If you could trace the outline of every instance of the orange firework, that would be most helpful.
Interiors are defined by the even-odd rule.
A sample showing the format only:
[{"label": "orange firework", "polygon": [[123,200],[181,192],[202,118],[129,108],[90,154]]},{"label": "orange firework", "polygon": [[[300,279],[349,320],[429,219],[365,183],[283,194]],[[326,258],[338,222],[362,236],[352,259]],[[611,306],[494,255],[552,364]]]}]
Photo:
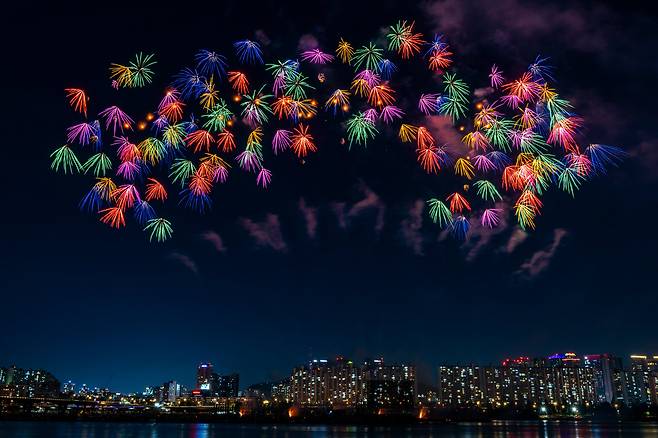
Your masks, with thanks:
[{"label": "orange firework", "polygon": [[159,110],[159,114],[167,119],[171,123],[176,123],[182,119],[183,115],[183,111],[185,104],[180,101],[174,101],[163,106]]},{"label": "orange firework", "polygon": [[72,108],[76,111],[82,113],[86,118],[87,114],[87,102],[89,99],[84,91],[85,90],[74,88],[68,88],[64,90],[67,93],[67,97]]},{"label": "orange firework", "polygon": [[295,128],[292,136],[292,140],[291,147],[294,153],[299,157],[306,157],[309,152],[316,152],[317,148],[313,142],[313,138],[308,132],[308,126],[300,124],[298,128]]},{"label": "orange firework", "polygon": [[437,173],[440,169],[440,158],[438,152],[438,148],[432,144],[428,146],[419,147],[416,151],[417,153],[417,158],[419,163],[424,170],[428,173]]},{"label": "orange firework", "polygon": [[165,201],[168,195],[166,190],[164,186],[160,182],[153,178],[148,178],[149,183],[147,183],[146,188],[145,197],[146,201],[150,201],[155,200]]},{"label": "orange firework", "polygon": [[450,211],[453,213],[461,213],[465,210],[471,210],[471,206],[464,196],[460,194],[455,192],[445,199],[450,202]]},{"label": "orange firework", "polygon": [[370,105],[374,106],[381,107],[393,104],[395,102],[394,91],[391,87],[385,84],[381,84],[371,88],[368,95],[368,100]]},{"label": "orange firework", "polygon": [[198,152],[203,149],[207,152],[210,150],[210,146],[214,140],[212,134],[206,130],[200,129],[191,133],[185,137],[185,141],[188,147],[193,147],[194,153]]},{"label": "orange firework", "polygon": [[100,221],[114,228],[120,228],[125,226],[125,218],[123,210],[117,207],[113,207],[105,209],[99,211],[99,214],[102,214]]},{"label": "orange firework", "polygon": [[240,94],[247,94],[249,91],[249,82],[245,74],[237,71],[228,71],[228,79],[232,86],[235,91]]},{"label": "orange firework", "polygon": [[234,136],[230,131],[224,130],[218,134],[218,138],[217,141],[218,147],[221,147],[222,151],[226,153],[232,151],[236,149],[236,144]]},{"label": "orange firework", "polygon": [[433,51],[429,58],[429,69],[433,71],[446,70],[452,63],[450,57],[453,53],[449,51],[447,47],[443,47]]}]

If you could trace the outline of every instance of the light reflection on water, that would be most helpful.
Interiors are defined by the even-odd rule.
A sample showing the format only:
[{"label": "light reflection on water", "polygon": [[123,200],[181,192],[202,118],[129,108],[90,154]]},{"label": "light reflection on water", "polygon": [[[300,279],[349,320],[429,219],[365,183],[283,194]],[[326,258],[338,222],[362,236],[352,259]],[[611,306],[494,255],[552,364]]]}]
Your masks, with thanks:
[{"label": "light reflection on water", "polygon": [[288,438],[307,437],[322,438],[326,437],[339,438],[381,437],[386,438],[434,438],[438,437],[455,438],[531,438],[535,437],[548,438],[563,438],[658,437],[658,423],[591,424],[586,422],[562,421],[468,423],[445,425],[388,426],[285,425],[192,424],[154,423],[50,422],[20,422],[8,421],[0,423],[0,437],[5,438],[168,438]]}]

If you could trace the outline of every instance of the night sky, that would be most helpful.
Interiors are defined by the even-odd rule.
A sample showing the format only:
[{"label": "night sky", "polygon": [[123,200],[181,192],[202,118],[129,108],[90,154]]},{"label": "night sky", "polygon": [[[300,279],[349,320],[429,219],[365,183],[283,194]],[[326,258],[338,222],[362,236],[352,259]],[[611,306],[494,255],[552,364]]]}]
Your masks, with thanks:
[{"label": "night sky", "polygon": [[[429,1],[413,6],[386,0],[374,4],[328,1],[312,4],[257,6],[244,2],[184,5],[178,10],[151,5],[113,12],[103,9],[14,11],[0,19],[3,48],[1,172],[3,195],[0,235],[0,366],[46,368],[61,380],[131,392],[172,379],[191,385],[198,362],[211,360],[219,371],[241,373],[241,386],[287,375],[291,368],[312,358],[339,354],[358,359],[375,356],[416,363],[423,380],[434,383],[437,365],[448,362],[496,362],[509,355],[540,356],[569,349],[580,353],[658,353],[656,273],[658,153],[656,100],[658,21],[654,11],[620,4],[523,2],[516,0],[464,4],[459,0]],[[446,33],[464,77],[475,87],[485,86],[489,66],[496,62],[506,72],[522,72],[538,53],[552,58],[560,91],[586,120],[583,142],[619,145],[631,154],[621,167],[583,186],[574,200],[564,193],[549,192],[536,231],[524,235],[510,223],[494,234],[475,231],[463,246],[443,237],[421,209],[423,201],[440,191],[442,178],[427,178],[415,164],[415,155],[390,135],[348,153],[333,131],[315,136],[320,152],[301,167],[293,158],[275,160],[272,190],[258,190],[250,176],[238,171],[215,194],[213,211],[203,216],[172,208],[176,237],[165,244],[151,244],[134,223],[117,232],[77,209],[92,179],[51,173],[49,153],[66,142],[65,129],[80,119],[68,108],[63,88],[84,87],[92,97],[92,112],[114,104],[116,93],[109,85],[107,67],[140,51],[157,53],[155,86],[129,94],[121,106],[136,117],[153,110],[170,75],[191,62],[196,49],[208,48],[231,54],[230,42],[259,34],[270,39],[265,56],[293,56],[303,35],[311,35],[331,51],[340,35],[356,43],[368,41],[399,19],[416,20],[418,31]]]}]

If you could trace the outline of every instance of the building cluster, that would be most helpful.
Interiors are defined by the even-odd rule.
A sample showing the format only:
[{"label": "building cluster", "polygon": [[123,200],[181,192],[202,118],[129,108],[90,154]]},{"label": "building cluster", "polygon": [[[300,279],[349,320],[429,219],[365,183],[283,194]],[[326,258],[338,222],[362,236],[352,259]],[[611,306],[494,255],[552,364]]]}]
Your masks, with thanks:
[{"label": "building cluster", "polygon": [[239,374],[235,373],[226,375],[222,375],[215,372],[211,363],[202,363],[197,367],[196,385],[196,389],[192,391],[192,395],[218,397],[237,397],[239,390]]},{"label": "building cluster", "polygon": [[440,405],[446,407],[471,407],[494,408],[506,407],[521,408],[534,408],[545,413],[571,410],[575,412],[584,407],[592,407],[608,403],[614,406],[648,404],[658,405],[658,356],[634,355],[630,357],[630,367],[624,367],[621,358],[606,354],[587,355],[580,357],[572,352],[534,359],[523,357],[505,360],[498,366],[460,365],[439,366],[438,399]]},{"label": "building cluster", "polygon": [[22,369],[15,366],[4,368],[0,368],[0,397],[23,397],[27,398],[36,397],[57,397],[60,393],[60,382],[49,372],[39,369],[35,370],[29,369]]},{"label": "building cluster", "polygon": [[355,410],[364,409],[380,412],[388,411],[395,412],[402,412],[414,410],[416,403],[416,388],[415,367],[407,365],[385,364],[383,359],[368,360],[359,365],[342,357],[338,357],[334,360],[318,359],[310,361],[307,365],[295,368],[289,378],[272,385],[271,398],[274,403],[285,403],[305,408],[327,408],[333,410],[348,409]]},{"label": "building cluster", "polygon": [[236,373],[224,375],[216,373],[212,363],[201,363],[197,368],[195,379],[195,388],[191,390],[173,379],[158,386],[152,386],[146,387],[142,394],[143,398],[146,400],[159,405],[173,405],[182,402],[193,400],[200,402],[212,399],[225,398],[237,398],[239,394],[239,374]]},{"label": "building cluster", "polygon": [[578,356],[573,352],[541,358],[519,357],[505,360],[497,366],[463,365],[445,365],[439,367],[438,386],[418,385],[414,365],[387,363],[381,358],[356,362],[340,356],[332,360],[316,359],[293,369],[289,377],[276,383],[260,383],[239,391],[239,374],[218,374],[211,363],[201,363],[196,369],[194,389],[187,389],[174,379],[146,389],[140,394],[122,394],[103,388],[78,387],[70,381],[62,386],[51,374],[43,370],[26,370],[15,367],[0,368],[0,412],[33,411],[37,409],[73,414],[94,412],[101,415],[114,413],[155,412],[162,414],[194,415],[198,414],[296,416],[335,414],[413,415],[422,418],[433,413],[456,409],[468,414],[474,409],[479,414],[503,410],[501,414],[526,414],[531,410],[540,415],[580,415],[606,405],[614,407],[621,416],[624,407],[637,407],[644,412],[658,412],[658,356],[633,355],[626,367],[621,358],[606,354]]}]

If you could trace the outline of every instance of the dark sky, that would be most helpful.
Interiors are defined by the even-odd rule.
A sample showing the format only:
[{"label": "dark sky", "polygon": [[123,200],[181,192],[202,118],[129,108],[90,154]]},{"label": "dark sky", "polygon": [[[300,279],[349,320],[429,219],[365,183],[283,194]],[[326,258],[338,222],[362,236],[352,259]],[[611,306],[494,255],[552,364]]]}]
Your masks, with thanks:
[{"label": "dark sky", "polygon": [[[191,385],[198,362],[211,361],[222,371],[240,371],[243,385],[281,376],[312,357],[341,354],[357,358],[383,355],[387,360],[416,362],[425,380],[435,381],[435,366],[445,362],[495,362],[508,355],[543,355],[558,351],[631,353],[658,352],[656,316],[657,181],[656,100],[656,16],[652,10],[594,3],[551,5],[508,0],[463,6],[460,0],[447,0],[404,6],[395,1],[300,4],[253,7],[242,1],[159,11],[157,5],[113,12],[103,9],[17,11],[4,15],[0,28],[3,47],[2,90],[2,188],[0,283],[0,364],[49,369],[60,379],[131,392],[172,378]],[[585,185],[573,200],[563,193],[549,193],[537,231],[524,235],[510,224],[496,234],[476,232],[465,245],[441,239],[423,211],[420,230],[418,201],[429,198],[442,181],[425,177],[395,138],[383,136],[366,150],[345,151],[330,134],[316,137],[321,153],[301,167],[292,159],[276,165],[273,188],[265,193],[240,172],[217,192],[213,211],[203,216],[172,208],[176,237],[165,244],[150,244],[134,223],[117,233],[76,209],[91,180],[50,173],[48,154],[65,142],[65,129],[79,119],[67,106],[63,89],[75,85],[88,90],[98,110],[113,103],[114,91],[108,87],[107,66],[143,50],[157,52],[156,85],[127,100],[136,115],[153,109],[168,77],[191,62],[195,50],[206,47],[229,53],[230,42],[263,32],[272,42],[267,50],[292,56],[302,35],[311,34],[330,49],[339,36],[364,42],[398,19],[415,19],[420,32],[445,32],[464,75],[475,87],[485,85],[489,66],[494,62],[511,72],[521,72],[539,53],[552,58],[561,94],[571,99],[588,124],[582,141],[620,145],[631,154],[621,167]],[[220,235],[226,250],[220,253],[206,236]],[[348,212],[343,228],[335,211]],[[258,245],[255,235],[268,239],[269,244]]]}]

